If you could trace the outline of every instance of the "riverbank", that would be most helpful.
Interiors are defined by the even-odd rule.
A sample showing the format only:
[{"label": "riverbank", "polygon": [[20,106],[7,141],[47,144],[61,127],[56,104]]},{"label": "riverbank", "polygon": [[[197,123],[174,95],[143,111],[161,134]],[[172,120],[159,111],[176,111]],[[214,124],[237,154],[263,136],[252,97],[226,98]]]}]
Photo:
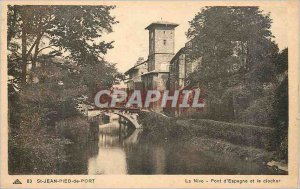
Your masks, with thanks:
[{"label": "riverbank", "polygon": [[[64,172],[67,166],[68,167],[74,166],[74,157],[70,155],[71,150],[80,152],[80,154],[85,154],[90,135],[90,126],[85,117],[79,115],[64,119],[58,122],[52,127],[42,125],[41,127],[23,127],[15,128],[10,130],[9,145],[9,163],[8,161],[9,174],[15,175],[16,174],[72,174],[68,172]],[[78,158],[87,158],[81,155],[75,157]]]},{"label": "riverbank", "polygon": [[[205,151],[209,152],[218,153],[223,156],[232,156],[240,159],[246,162],[255,162],[262,165],[265,165],[274,158],[276,152],[271,149],[271,143],[274,132],[274,129],[269,127],[262,127],[250,125],[228,123],[216,121],[199,119],[182,119],[167,117],[151,112],[146,112],[141,114],[141,120],[144,129],[143,136],[143,140],[146,140],[154,142],[166,142],[180,139],[184,145],[197,151],[201,152]],[[155,122],[155,125],[151,124]]]}]

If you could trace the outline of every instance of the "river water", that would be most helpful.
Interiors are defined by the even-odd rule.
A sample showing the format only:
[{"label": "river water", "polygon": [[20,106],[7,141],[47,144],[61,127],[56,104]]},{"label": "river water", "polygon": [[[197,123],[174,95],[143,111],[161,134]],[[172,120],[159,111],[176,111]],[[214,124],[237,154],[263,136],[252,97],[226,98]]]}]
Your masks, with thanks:
[{"label": "river water", "polygon": [[280,174],[280,173],[266,166],[260,165],[243,160],[237,159],[223,155],[196,151],[183,144],[179,141],[168,142],[156,144],[144,142],[146,141],[141,139],[143,130],[139,129],[134,129],[130,126],[119,123],[117,119],[111,122],[111,123],[100,125],[99,135],[99,139],[100,140],[89,146],[90,151],[85,159],[87,161],[82,164],[83,168],[78,170],[77,174],[88,174],[92,175],[111,174],[182,174]]}]

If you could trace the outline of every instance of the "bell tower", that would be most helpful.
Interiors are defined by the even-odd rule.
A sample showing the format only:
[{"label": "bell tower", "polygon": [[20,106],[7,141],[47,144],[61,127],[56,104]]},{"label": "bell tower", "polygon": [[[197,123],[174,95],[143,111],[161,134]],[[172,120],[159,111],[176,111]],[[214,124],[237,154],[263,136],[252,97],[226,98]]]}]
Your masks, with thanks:
[{"label": "bell tower", "polygon": [[174,55],[175,41],[175,28],[179,25],[174,23],[162,21],[160,22],[156,22],[152,23],[147,27],[145,29],[149,30],[149,52],[148,61],[149,59],[148,71],[168,72],[168,68],[171,60]]},{"label": "bell tower", "polygon": [[[148,72],[142,75],[143,84],[143,88],[145,91],[150,90],[158,90],[162,92],[167,89],[167,84],[169,76],[169,68],[170,62],[174,55],[175,39],[175,28],[179,25],[174,23],[161,21],[152,23],[144,29],[149,30],[149,53],[147,62],[148,64]],[[149,107],[158,112],[164,111],[162,110],[164,109],[160,106],[160,102],[154,102]]]}]

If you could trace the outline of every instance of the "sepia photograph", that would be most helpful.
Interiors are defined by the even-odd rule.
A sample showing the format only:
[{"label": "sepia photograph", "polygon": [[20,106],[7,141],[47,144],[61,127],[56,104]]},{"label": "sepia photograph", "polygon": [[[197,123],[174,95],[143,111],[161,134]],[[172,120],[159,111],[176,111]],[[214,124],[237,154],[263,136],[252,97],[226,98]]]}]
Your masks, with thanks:
[{"label": "sepia photograph", "polygon": [[[5,56],[6,82],[0,84],[6,86],[7,108],[7,172],[8,176],[41,175],[181,175],[252,175],[277,176],[290,174],[290,121],[292,113],[289,105],[290,63],[288,38],[289,36],[288,7],[269,4],[255,5],[227,5],[199,4],[187,2],[171,2],[159,3],[130,1],[126,3],[110,2],[102,3],[100,1],[94,4],[75,3],[65,4],[61,3],[49,4],[8,2],[1,7],[6,29],[1,31],[6,43],[0,46],[7,52],[0,57]],[[219,181],[211,179],[203,182],[220,183],[242,183],[247,181],[226,179]],[[276,183],[275,177],[265,177],[264,183]],[[13,179],[15,184],[23,184],[27,179]],[[203,181],[192,179],[195,184]],[[185,183],[192,181],[185,178]]]}]

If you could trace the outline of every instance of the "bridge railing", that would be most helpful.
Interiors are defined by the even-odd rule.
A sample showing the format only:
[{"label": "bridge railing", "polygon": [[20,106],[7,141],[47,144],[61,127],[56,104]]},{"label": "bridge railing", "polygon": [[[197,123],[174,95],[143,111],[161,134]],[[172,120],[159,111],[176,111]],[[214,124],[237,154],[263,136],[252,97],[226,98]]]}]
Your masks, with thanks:
[{"label": "bridge railing", "polygon": [[91,122],[99,122],[100,121],[105,117],[101,114],[98,115],[89,117],[88,116],[88,121]]}]

